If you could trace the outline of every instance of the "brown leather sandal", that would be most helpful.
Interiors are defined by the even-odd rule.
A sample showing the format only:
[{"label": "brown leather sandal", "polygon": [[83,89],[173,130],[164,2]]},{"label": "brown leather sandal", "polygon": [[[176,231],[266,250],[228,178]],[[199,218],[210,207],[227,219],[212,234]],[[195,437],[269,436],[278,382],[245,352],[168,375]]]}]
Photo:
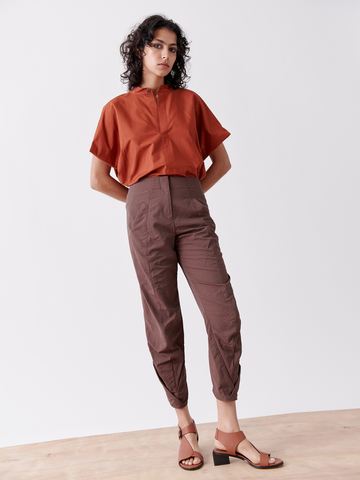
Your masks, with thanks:
[{"label": "brown leather sandal", "polygon": [[[180,448],[179,450],[178,461],[180,467],[186,470],[196,470],[202,467],[204,463],[204,459],[200,452],[194,451],[189,442],[185,436],[188,433],[197,433],[197,440],[199,440],[199,437],[195,423],[194,419],[193,422],[187,426],[181,429],[178,425],[179,430]],[[201,461],[200,463],[191,465],[182,464],[181,462],[191,457],[198,457]]]},{"label": "brown leather sandal", "polygon": [[220,430],[216,429],[215,439],[222,443],[227,450],[222,450],[215,448],[213,451],[214,466],[229,464],[230,462],[229,456],[238,458],[244,461],[254,468],[265,469],[278,467],[282,466],[284,462],[280,459],[276,458],[274,463],[269,463],[270,458],[270,454],[261,452],[250,442],[253,447],[257,450],[260,455],[260,463],[256,464],[240,453],[236,452],[237,445],[246,438],[245,434],[241,431],[232,433],[227,433]]}]

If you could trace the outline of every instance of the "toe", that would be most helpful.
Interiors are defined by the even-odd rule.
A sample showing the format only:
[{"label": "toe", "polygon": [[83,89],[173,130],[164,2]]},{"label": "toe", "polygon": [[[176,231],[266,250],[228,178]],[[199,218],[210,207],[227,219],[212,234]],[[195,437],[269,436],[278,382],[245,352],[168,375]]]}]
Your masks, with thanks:
[{"label": "toe", "polygon": [[191,457],[185,460],[182,460],[182,464],[191,466],[192,465],[200,463],[201,460],[197,457]]}]

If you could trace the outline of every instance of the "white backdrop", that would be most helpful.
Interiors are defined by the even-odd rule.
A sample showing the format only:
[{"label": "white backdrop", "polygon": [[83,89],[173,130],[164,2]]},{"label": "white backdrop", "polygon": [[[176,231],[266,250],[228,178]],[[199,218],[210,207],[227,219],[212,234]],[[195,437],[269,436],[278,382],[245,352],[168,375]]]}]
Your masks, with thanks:
[{"label": "white backdrop", "polygon": [[[110,99],[126,91],[119,79],[122,68],[118,47],[133,25],[158,12],[181,24],[191,41],[191,81],[188,86],[201,96],[231,135],[225,142],[233,168],[207,195],[241,315],[243,340],[242,377],[238,403],[239,418],[295,412],[359,407],[359,283],[360,86],[360,2],[355,0],[255,0],[185,1],[179,3],[76,0],[2,0],[0,9],[1,79],[1,177],[1,233],[0,446],[9,446],[50,440],[176,425],[176,417],[154,372],[145,338],[139,290],[127,243],[124,204],[89,189],[90,146],[102,108]],[[190,411],[197,423],[216,421],[216,410],[208,368],[206,335],[202,318],[181,273],[179,278],[185,328]]]}]

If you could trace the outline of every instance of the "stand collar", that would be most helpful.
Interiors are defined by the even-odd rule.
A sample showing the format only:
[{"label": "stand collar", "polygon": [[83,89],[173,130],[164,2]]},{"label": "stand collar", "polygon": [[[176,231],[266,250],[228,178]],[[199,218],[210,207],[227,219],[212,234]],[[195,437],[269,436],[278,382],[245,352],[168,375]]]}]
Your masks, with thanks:
[{"label": "stand collar", "polygon": [[[138,94],[153,94],[153,89],[149,88],[143,88],[139,86],[137,87],[135,87],[130,91]],[[165,84],[159,86],[158,91],[165,91],[163,92],[174,90],[169,85]]]}]

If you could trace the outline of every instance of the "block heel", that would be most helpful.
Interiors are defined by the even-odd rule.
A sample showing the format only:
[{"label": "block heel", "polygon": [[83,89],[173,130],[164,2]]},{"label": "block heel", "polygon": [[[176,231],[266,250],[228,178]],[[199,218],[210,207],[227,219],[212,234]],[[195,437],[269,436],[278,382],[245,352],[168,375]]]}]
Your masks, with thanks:
[{"label": "block heel", "polygon": [[225,454],[220,454],[213,451],[213,457],[214,465],[216,466],[230,464],[230,462],[229,455]]}]

